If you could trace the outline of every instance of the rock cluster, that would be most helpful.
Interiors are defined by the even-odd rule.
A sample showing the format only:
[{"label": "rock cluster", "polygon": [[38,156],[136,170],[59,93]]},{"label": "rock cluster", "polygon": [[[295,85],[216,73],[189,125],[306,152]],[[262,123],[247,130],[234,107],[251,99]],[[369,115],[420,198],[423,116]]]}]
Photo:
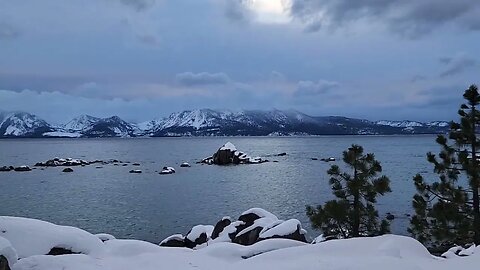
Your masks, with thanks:
[{"label": "rock cluster", "polygon": [[202,160],[200,163],[209,164],[209,165],[213,164],[218,165],[241,164],[257,164],[267,162],[269,160],[265,160],[259,157],[253,158],[249,156],[243,152],[237,150],[235,146],[232,143],[228,142],[221,147],[213,155]]},{"label": "rock cluster", "polygon": [[106,164],[109,163],[115,163],[119,162],[118,160],[106,161],[99,160],[89,161],[80,159],[66,158],[61,158],[55,157],[55,158],[48,160],[44,162],[39,162],[35,164],[35,166],[40,167],[58,167],[62,166],[66,167],[77,166],[84,166],[93,164],[98,163]]},{"label": "rock cluster", "polygon": [[286,221],[280,220],[273,214],[260,208],[252,208],[242,213],[238,219],[234,221],[229,217],[222,218],[215,226],[207,225],[198,225],[194,227],[184,236],[180,234],[173,235],[167,238],[160,243],[161,246],[174,247],[186,247],[194,249],[201,247],[210,243],[225,242],[231,242],[243,245],[251,245],[266,239],[278,238],[295,240],[307,243],[306,231],[302,227],[300,222],[294,218]]}]

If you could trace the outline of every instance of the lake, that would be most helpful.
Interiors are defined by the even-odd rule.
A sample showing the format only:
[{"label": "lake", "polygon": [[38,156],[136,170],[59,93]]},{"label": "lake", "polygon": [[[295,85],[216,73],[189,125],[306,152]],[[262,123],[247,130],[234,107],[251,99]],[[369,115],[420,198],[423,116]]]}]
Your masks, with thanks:
[{"label": "lake", "polygon": [[[387,211],[397,216],[392,225],[392,233],[405,234],[408,223],[407,214],[412,213],[411,200],[415,190],[411,178],[417,173],[432,176],[432,167],[425,159],[427,151],[439,152],[433,136],[332,136],[310,137],[251,137],[104,139],[16,139],[0,140],[0,165],[30,165],[56,157],[70,157],[90,160],[99,159],[116,159],[132,162],[127,166],[104,165],[102,169],[92,165],[84,167],[74,167],[74,173],[62,173],[62,167],[39,169],[28,172],[0,172],[0,215],[21,216],[40,219],[64,225],[76,226],[94,233],[108,232],[119,238],[135,238],[157,243],[173,233],[186,233],[193,226],[199,224],[214,224],[225,215],[236,218],[245,210],[252,207],[262,207],[283,219],[298,218],[313,237],[320,233],[313,231],[305,214],[305,205],[322,203],[332,198],[326,171],[333,163],[341,165],[341,153],[354,143],[364,146],[366,152],[373,152],[382,165],[384,174],[390,178],[393,192],[379,199],[378,208],[382,218]],[[251,165],[223,166],[194,164],[199,160],[212,154],[227,141],[231,141],[240,150],[252,156],[263,156],[287,152],[286,156],[267,158],[274,162]],[[163,166],[174,166],[178,173],[170,175],[158,175]],[[312,158],[334,157],[338,160],[329,164]],[[193,167],[180,169],[181,162],[189,162]],[[129,174],[130,169],[141,169],[143,174]],[[136,161],[142,166],[131,166]]]}]

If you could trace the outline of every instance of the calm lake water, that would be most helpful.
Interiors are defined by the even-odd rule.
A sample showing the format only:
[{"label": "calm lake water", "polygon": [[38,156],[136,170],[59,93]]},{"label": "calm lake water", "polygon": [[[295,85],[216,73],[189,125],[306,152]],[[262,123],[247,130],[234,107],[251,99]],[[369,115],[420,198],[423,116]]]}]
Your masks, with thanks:
[{"label": "calm lake water", "polygon": [[[378,207],[382,216],[391,211],[397,217],[392,226],[393,233],[405,234],[408,223],[407,214],[412,212],[411,199],[414,192],[412,178],[416,173],[431,174],[432,168],[425,158],[427,151],[438,152],[439,148],[434,141],[436,136],[330,136],[326,137],[278,138],[249,137],[217,138],[159,138],[137,139],[16,139],[0,140],[0,165],[30,165],[56,157],[72,157],[90,160],[99,159],[114,159],[141,163],[139,167],[130,165],[125,167],[110,164],[98,169],[94,165],[74,168],[74,173],[62,173],[62,167],[39,169],[28,172],[0,172],[0,215],[22,216],[41,219],[59,224],[80,227],[93,233],[108,232],[120,238],[135,238],[157,243],[173,233],[185,233],[193,226],[199,224],[214,224],[222,217],[228,215],[235,218],[247,208],[260,207],[270,211],[283,219],[298,218],[313,237],[319,234],[311,229],[305,213],[305,205],[322,203],[332,198],[326,172],[332,163],[311,160],[312,157],[337,157],[336,163],[341,165],[341,153],[353,143],[362,145],[367,152],[373,152],[383,165],[384,173],[390,177],[393,192],[380,199]],[[210,155],[227,141],[231,141],[241,150],[253,156],[263,156],[285,152],[287,156],[268,158],[279,161],[255,165],[213,166],[194,164],[199,160]],[[171,175],[160,175],[156,173],[164,166],[174,166],[178,173]],[[131,174],[127,172],[134,168],[143,170],[143,174]],[[192,168],[179,168],[181,162],[190,162]]]}]

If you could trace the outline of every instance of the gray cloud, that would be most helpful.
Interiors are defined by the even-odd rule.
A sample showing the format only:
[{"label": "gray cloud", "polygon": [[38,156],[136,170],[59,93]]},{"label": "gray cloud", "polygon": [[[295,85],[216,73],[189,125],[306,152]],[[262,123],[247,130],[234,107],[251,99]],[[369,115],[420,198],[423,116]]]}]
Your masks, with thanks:
[{"label": "gray cloud", "polygon": [[251,17],[251,13],[250,11],[246,9],[246,5],[248,2],[248,0],[228,0],[227,2],[226,0],[225,14],[228,19],[234,22],[248,22],[249,18]]},{"label": "gray cloud", "polygon": [[227,84],[231,82],[231,80],[227,74],[223,73],[210,73],[204,72],[198,73],[187,72],[181,73],[176,75],[176,82],[181,85],[188,86],[212,85],[223,85]]},{"label": "gray cloud", "polygon": [[353,1],[347,0],[293,0],[291,7],[291,15],[304,23],[307,31],[317,31],[321,29],[321,25],[325,24],[332,28],[335,28],[361,19],[365,19],[375,21],[379,21],[386,24],[388,28],[397,33],[410,38],[417,38],[425,34],[446,23],[453,23],[462,28],[469,30],[480,30],[480,21],[476,15],[480,10],[480,1],[476,0],[424,0],[420,1],[416,0],[404,0],[400,1],[392,0],[357,0]]},{"label": "gray cloud", "polygon": [[468,56],[464,54],[460,54],[453,57],[443,57],[438,60],[447,67],[441,72],[439,76],[442,77],[447,77],[462,73],[470,68],[477,66],[479,64],[477,60]]},{"label": "gray cloud", "polygon": [[9,23],[0,21],[0,40],[5,39],[12,39],[17,38],[20,34],[19,30],[17,29]]},{"label": "gray cloud", "polygon": [[142,11],[148,9],[154,5],[155,4],[155,0],[120,0],[121,2],[122,3],[132,8],[137,11]]},{"label": "gray cloud", "polygon": [[297,85],[297,89],[295,93],[295,95],[300,96],[314,96],[326,93],[330,91],[330,90],[338,87],[340,83],[330,81],[322,80],[317,81],[319,82],[307,81],[299,81]]}]

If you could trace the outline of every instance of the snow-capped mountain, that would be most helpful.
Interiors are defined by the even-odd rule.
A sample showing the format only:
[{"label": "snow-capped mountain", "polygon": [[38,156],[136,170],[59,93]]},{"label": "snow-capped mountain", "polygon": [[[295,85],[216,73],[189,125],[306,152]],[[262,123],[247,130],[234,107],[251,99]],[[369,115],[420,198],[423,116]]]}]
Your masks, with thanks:
[{"label": "snow-capped mountain", "polygon": [[422,130],[433,131],[439,131],[444,130],[449,127],[449,122],[443,121],[436,121],[424,123],[423,122],[403,120],[404,121],[393,121],[384,120],[375,122],[378,125],[383,126],[387,126],[399,128],[406,132],[416,133],[417,132],[425,133],[426,132],[421,132]]},{"label": "snow-capped mountain", "polygon": [[117,116],[112,116],[112,117],[100,119],[84,129],[82,132],[83,136],[88,137],[133,137],[138,135],[142,132],[133,124],[127,122],[123,120]]},{"label": "snow-capped mountain", "polygon": [[76,117],[71,120],[65,124],[60,127],[66,131],[71,132],[75,132],[84,131],[90,128],[92,125],[101,120],[100,118],[95,117],[87,115],[82,115],[77,117]]},{"label": "snow-capped mountain", "polygon": [[34,115],[26,113],[0,113],[0,137],[128,137],[145,136],[152,137],[175,136],[270,136],[315,135],[362,135],[367,134],[371,135],[378,134],[386,135],[391,134],[423,134],[446,133],[449,127],[449,122],[439,121],[424,123],[416,121],[372,121],[336,116],[315,117],[293,110],[273,110],[269,111],[253,110],[234,111],[222,110],[201,109],[199,110],[190,110],[174,113],[166,117],[137,124],[133,124],[123,120],[117,116],[106,118],[99,118],[87,115],[83,115],[75,118],[63,125],[54,127]]},{"label": "snow-capped mountain", "polygon": [[41,136],[43,133],[48,132],[54,129],[45,121],[32,114],[27,113],[23,112],[2,112],[0,115],[0,137],[32,137]]}]

